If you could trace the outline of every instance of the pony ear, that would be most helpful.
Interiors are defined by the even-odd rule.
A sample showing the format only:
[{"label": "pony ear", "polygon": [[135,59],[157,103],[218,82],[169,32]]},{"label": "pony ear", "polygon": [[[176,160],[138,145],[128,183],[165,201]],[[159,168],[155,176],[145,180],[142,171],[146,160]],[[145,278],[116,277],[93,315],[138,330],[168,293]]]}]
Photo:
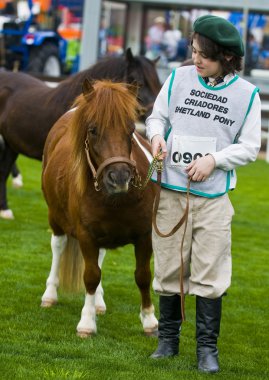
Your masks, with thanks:
[{"label": "pony ear", "polygon": [[126,61],[130,63],[133,62],[134,58],[131,48],[127,48],[125,55]]},{"label": "pony ear", "polygon": [[87,78],[86,78],[83,83],[82,87],[82,91],[84,96],[88,95],[89,93],[94,91],[93,82],[94,81],[91,81]]}]

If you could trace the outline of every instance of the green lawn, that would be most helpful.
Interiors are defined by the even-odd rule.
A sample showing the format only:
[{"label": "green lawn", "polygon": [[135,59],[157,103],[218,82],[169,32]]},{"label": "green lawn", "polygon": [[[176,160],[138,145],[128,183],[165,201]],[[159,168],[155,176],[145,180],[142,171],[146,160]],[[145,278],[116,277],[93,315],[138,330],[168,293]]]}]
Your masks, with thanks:
[{"label": "green lawn", "polygon": [[[148,358],[157,345],[156,339],[143,336],[139,317],[139,294],[134,282],[134,254],[131,246],[108,252],[103,268],[103,284],[107,309],[106,315],[98,317],[98,336],[88,339],[79,339],[75,333],[84,299],[83,294],[73,295],[60,293],[59,304],[53,309],[40,309],[40,300],[51,263],[50,244],[50,233],[47,221],[47,209],[40,190],[40,163],[20,156],[19,165],[23,173],[25,185],[22,189],[14,190],[9,183],[9,203],[16,217],[14,221],[0,221],[0,379],[36,379],[94,379],[110,380],[149,379],[160,380],[181,379],[185,380],[204,379],[211,377],[228,380],[269,379],[268,353],[269,349],[268,256],[269,206],[269,164],[260,161],[238,170],[238,188],[230,194],[236,212],[233,225],[233,283],[223,303],[223,315],[219,345],[221,372],[215,375],[205,375],[197,373],[195,351],[195,320],[194,297],[187,297],[186,302],[187,321],[183,325],[179,357],[155,361]],[[153,295],[154,302],[157,309],[157,297]]]}]

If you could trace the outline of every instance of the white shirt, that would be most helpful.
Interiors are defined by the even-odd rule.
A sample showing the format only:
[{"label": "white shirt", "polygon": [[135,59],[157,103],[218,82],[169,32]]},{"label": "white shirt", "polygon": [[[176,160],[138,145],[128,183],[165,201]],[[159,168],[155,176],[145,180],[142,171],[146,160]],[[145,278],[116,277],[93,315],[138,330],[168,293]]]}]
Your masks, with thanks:
[{"label": "white shirt", "polygon": [[182,34],[179,30],[168,30],[164,32],[163,39],[163,44],[167,46],[166,51],[167,49],[167,54],[169,58],[175,56],[177,52],[178,42],[180,41]]},{"label": "white shirt", "polygon": [[[212,154],[215,160],[217,168],[228,171],[236,168],[236,167],[245,165],[251,161],[255,160],[260,149],[261,141],[261,104],[259,95],[256,94],[250,111],[246,119],[237,143],[229,145],[229,146],[219,151]],[[154,136],[158,134],[164,136],[169,123],[168,110],[168,91],[171,75],[164,84],[155,102],[152,113],[146,120],[146,131],[148,139],[151,141]],[[223,78],[226,85],[235,75],[229,74]],[[223,85],[222,83],[215,87]]]},{"label": "white shirt", "polygon": [[148,31],[148,37],[150,38],[150,42],[153,43],[161,43],[163,38],[164,30],[162,26],[157,25],[153,25]]}]

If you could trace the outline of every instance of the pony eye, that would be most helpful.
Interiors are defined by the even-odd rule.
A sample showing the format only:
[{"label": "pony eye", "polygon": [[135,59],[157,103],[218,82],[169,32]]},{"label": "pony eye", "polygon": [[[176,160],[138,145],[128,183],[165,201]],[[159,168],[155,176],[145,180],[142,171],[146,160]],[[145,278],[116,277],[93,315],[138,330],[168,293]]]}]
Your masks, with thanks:
[{"label": "pony eye", "polygon": [[88,129],[88,133],[93,136],[97,136],[97,129],[94,127],[89,127]]}]

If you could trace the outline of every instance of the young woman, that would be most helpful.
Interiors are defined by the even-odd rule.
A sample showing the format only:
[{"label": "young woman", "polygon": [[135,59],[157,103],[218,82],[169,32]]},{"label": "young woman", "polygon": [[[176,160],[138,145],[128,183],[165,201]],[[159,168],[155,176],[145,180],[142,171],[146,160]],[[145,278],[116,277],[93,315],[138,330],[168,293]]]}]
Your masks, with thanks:
[{"label": "young woman", "polygon": [[[161,150],[164,167],[162,175],[162,187],[157,218],[158,227],[164,233],[170,231],[181,217],[186,207],[187,194],[187,183],[190,178],[190,191],[188,221],[183,247],[184,293],[196,296],[196,330],[198,371],[216,373],[219,369],[217,344],[220,328],[222,297],[230,286],[231,280],[231,223],[234,210],[227,193],[236,187],[236,174],[234,169],[255,160],[260,149],[261,135],[261,114],[260,101],[257,88],[237,75],[241,68],[244,47],[237,29],[225,19],[207,14],[197,19],[194,24],[191,42],[193,66],[180,67],[172,73],[163,86],[155,102],[153,112],[146,122],[147,134],[152,146],[152,152],[154,156]],[[160,237],[153,231],[154,264],[155,268],[153,288],[160,296],[159,342],[158,348],[150,357],[157,358],[178,355],[179,338],[181,325],[180,272],[180,246],[184,230],[181,229],[171,237],[165,238]]]}]

